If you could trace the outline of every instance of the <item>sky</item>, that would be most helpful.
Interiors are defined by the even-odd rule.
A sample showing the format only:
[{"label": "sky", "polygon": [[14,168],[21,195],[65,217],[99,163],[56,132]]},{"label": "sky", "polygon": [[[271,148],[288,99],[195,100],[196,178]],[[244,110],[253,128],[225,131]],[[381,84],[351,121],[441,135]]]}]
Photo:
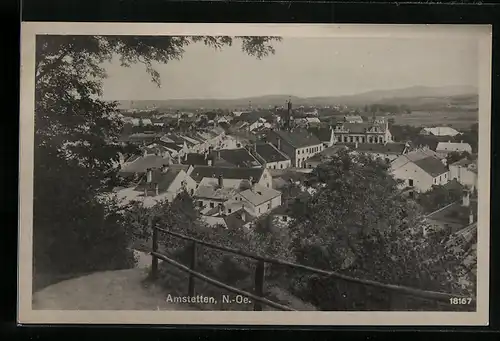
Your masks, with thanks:
[{"label": "sky", "polygon": [[274,43],[276,53],[260,60],[245,54],[238,43],[219,51],[198,43],[188,46],[181,60],[154,66],[160,74],[162,84],[160,89],[152,82],[143,65],[134,65],[128,68],[121,67],[117,60],[104,65],[109,76],[104,83],[103,99],[116,100],[156,100],[194,98],[205,99],[241,98],[265,95],[290,95],[302,97],[331,96],[354,94],[374,90],[396,89],[417,86],[478,85],[478,39],[466,38],[442,39],[404,38],[297,38],[285,37],[282,41]]}]

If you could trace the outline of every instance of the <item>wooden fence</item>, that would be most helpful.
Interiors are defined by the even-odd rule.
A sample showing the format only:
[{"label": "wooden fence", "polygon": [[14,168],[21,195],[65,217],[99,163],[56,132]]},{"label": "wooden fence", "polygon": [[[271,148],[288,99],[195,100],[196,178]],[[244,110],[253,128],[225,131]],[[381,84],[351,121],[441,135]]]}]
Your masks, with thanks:
[{"label": "wooden fence", "polygon": [[[235,249],[221,246],[174,232],[153,225],[152,250],[152,260],[151,275],[152,279],[158,279],[158,260],[160,259],[168,263],[189,274],[188,289],[188,296],[195,296],[195,280],[196,278],[233,293],[247,297],[253,300],[254,304],[253,310],[257,311],[261,311],[264,305],[285,311],[294,311],[296,310],[272,301],[264,297],[265,271],[265,263],[284,266],[333,278],[360,285],[381,289],[390,293],[391,298],[398,296],[407,296],[427,301],[432,301],[436,302],[441,306],[449,306],[454,302],[466,302],[470,305],[475,304],[475,298],[459,296],[447,293],[428,291],[402,286],[381,283],[375,281],[351,277],[336,272],[319,269],[273,258],[266,257]],[[254,293],[247,292],[231,286],[209,277],[197,271],[197,256],[200,246],[204,246],[209,248],[244,257],[254,259],[256,263],[254,278]],[[190,248],[191,252],[190,267],[186,266],[158,252],[159,233],[163,233],[178,238],[185,240],[191,243]]]}]

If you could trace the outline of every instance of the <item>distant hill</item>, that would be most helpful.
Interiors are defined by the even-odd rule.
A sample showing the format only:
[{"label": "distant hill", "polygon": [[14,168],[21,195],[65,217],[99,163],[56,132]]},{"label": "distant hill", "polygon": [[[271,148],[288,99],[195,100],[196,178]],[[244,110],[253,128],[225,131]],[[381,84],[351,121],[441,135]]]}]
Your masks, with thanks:
[{"label": "distant hill", "polygon": [[406,88],[393,90],[379,90],[350,95],[322,97],[310,97],[306,98],[284,95],[271,95],[234,99],[187,99],[153,100],[119,101],[122,108],[144,109],[148,107],[156,106],[160,108],[185,109],[196,109],[200,108],[209,109],[231,109],[248,106],[250,102],[255,107],[266,107],[285,104],[290,98],[295,106],[305,105],[318,106],[337,105],[360,106],[374,104],[406,105],[415,109],[421,106],[444,105],[463,105],[477,107],[478,95],[478,89],[471,86],[453,86],[437,87],[415,86]]}]

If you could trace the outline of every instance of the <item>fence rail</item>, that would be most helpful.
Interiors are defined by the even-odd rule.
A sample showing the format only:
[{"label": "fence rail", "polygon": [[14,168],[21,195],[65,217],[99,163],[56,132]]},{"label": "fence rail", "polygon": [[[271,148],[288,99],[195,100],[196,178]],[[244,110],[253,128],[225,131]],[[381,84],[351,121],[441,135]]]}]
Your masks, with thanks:
[{"label": "fence rail", "polygon": [[[189,274],[188,294],[193,297],[195,293],[195,277],[218,287],[254,300],[254,310],[258,311],[262,310],[262,304],[281,310],[295,311],[296,310],[269,300],[264,297],[265,269],[266,263],[284,266],[299,270],[305,271],[328,277],[334,278],[348,282],[381,289],[389,292],[391,297],[396,295],[407,296],[449,304],[452,300],[467,301],[472,298],[441,292],[429,291],[402,286],[389,284],[385,284],[380,282],[347,276],[333,271],[324,270],[304,265],[294,263],[274,258],[257,255],[245,251],[222,246],[191,237],[162,228],[153,225],[152,257],[151,278],[157,278],[158,272],[158,260],[160,259],[172,265]],[[228,285],[216,280],[196,271],[197,263],[197,253],[199,245],[244,257],[256,260],[255,277],[255,293],[253,294]],[[158,234],[159,232],[191,242],[191,257],[190,268],[158,252]],[[471,303],[475,303],[475,299],[472,299]]]}]

